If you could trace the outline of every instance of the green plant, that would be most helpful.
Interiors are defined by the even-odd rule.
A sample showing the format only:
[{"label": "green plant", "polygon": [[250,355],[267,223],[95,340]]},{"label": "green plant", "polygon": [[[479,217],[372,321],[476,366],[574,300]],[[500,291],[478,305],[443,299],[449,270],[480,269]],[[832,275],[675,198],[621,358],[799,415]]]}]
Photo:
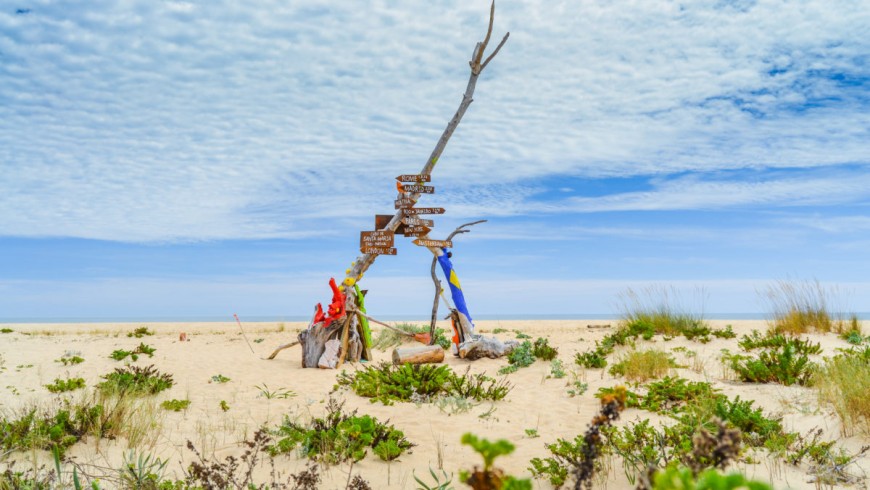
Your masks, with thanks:
[{"label": "green plant", "polygon": [[73,378],[65,379],[55,378],[54,382],[45,386],[51,393],[59,393],[71,391],[85,387],[85,380],[82,378]]},{"label": "green plant", "polygon": [[344,386],[349,387],[357,394],[388,405],[398,401],[407,402],[411,401],[428,402],[439,396],[456,396],[473,399],[477,401],[503,399],[511,389],[511,385],[505,380],[500,381],[481,374],[471,375],[468,370],[461,376],[457,375],[446,365],[437,366],[429,364],[416,365],[408,364],[397,366],[385,363],[374,366],[367,366],[363,369],[350,374],[343,371],[337,377],[336,388]]},{"label": "green plant", "polygon": [[677,367],[674,359],[667,353],[663,351],[655,349],[640,351],[632,351],[626,354],[615,364],[609,370],[610,374],[617,376],[624,376],[627,380],[637,382],[644,382],[650,379],[658,379],[670,372],[672,368]]},{"label": "green plant", "polygon": [[606,356],[612,352],[612,348],[605,348],[596,341],[596,349],[588,350],[582,353],[577,353],[575,356],[575,363],[583,367],[590,368],[604,368],[607,364]]},{"label": "green plant", "polygon": [[[836,331],[841,331],[846,328],[846,321],[831,312],[830,303],[837,297],[837,291],[832,288],[826,288],[816,281],[780,281],[768,287],[764,295],[769,304],[771,317],[770,328],[776,332],[798,334],[813,331],[825,332]],[[834,308],[835,312],[842,308]]]},{"label": "green plant", "polygon": [[225,383],[231,381],[231,378],[226,377],[221,374],[218,374],[211,377],[209,382],[220,383],[220,384]]},{"label": "green plant", "polygon": [[866,435],[870,435],[870,369],[870,347],[866,347],[863,351],[852,350],[826,360],[813,377],[813,385],[817,391],[819,401],[833,408],[841,422],[843,433],[849,435],[857,431]]},{"label": "green plant", "polygon": [[548,361],[555,359],[558,354],[558,349],[549,345],[548,340],[549,339],[540,337],[535,340],[533,347],[533,354],[536,358]]},{"label": "green plant", "polygon": [[94,429],[97,425],[103,412],[103,407],[99,405],[82,407],[72,407],[67,402],[63,402],[59,405],[46,408],[30,408],[23,411],[19,417],[10,419],[6,418],[0,419],[0,448],[7,450],[13,450],[24,451],[32,449],[42,449],[47,450],[55,447],[62,459],[67,448],[68,448]]},{"label": "green plant", "polygon": [[743,475],[736,473],[722,475],[714,469],[707,470],[695,476],[691,469],[670,464],[666,469],[658,471],[653,477],[653,490],[735,490],[739,489],[754,490],[774,490],[771,486],[766,483],[748,479]]},{"label": "green plant", "polygon": [[[384,328],[378,334],[372,342],[372,347],[381,350],[386,350],[410,341],[410,336],[401,334],[391,329]],[[401,323],[394,326],[398,329],[411,334],[430,333],[430,326],[405,323]],[[451,341],[446,335],[446,331],[442,328],[436,328],[433,343],[438,345],[445,349],[450,347]]]},{"label": "green plant", "polygon": [[4,327],[5,328],[0,329],[0,333],[6,334],[7,333],[11,333],[15,331],[13,329]]},{"label": "green plant", "polygon": [[776,382],[787,386],[794,384],[806,385],[811,381],[816,365],[810,361],[807,355],[799,352],[799,348],[789,342],[780,349],[766,349],[762,351],[754,358],[741,355],[731,355],[730,360],[730,366],[743,381],[763,383]]},{"label": "green plant", "polygon": [[[448,475],[444,470],[441,470],[442,475],[438,476],[430,466],[429,472],[435,482],[430,485],[421,480],[415,473],[412,468],[412,475],[419,486],[417,490],[451,490],[454,488],[450,485],[452,482],[452,474]],[[441,480],[442,476],[444,478],[443,483]]]},{"label": "green plant", "polygon": [[525,429],[524,431],[527,437],[532,438],[536,438],[540,437],[539,432],[538,434],[538,429],[534,428],[536,429]]},{"label": "green plant", "polygon": [[221,400],[219,404],[220,409],[224,412],[226,412],[230,410],[230,406],[228,404],[225,400]]},{"label": "green plant", "polygon": [[286,399],[297,396],[292,390],[288,390],[283,388],[279,388],[271,391],[265,383],[262,386],[256,385],[254,387],[260,390],[260,397],[263,397],[267,399]]},{"label": "green plant", "polygon": [[116,368],[114,372],[101,376],[105,381],[98,384],[96,388],[105,393],[119,393],[135,395],[148,395],[155,394],[172,387],[174,383],[171,374],[162,373],[153,366],[153,364],[143,368],[136,366],[128,366],[124,368]]},{"label": "green plant", "polygon": [[141,326],[143,327],[138,327],[132,332],[127,333],[127,337],[141,338],[144,336],[150,336],[154,335],[154,332],[149,330],[147,326]]},{"label": "green plant", "polygon": [[369,447],[383,460],[388,461],[395,459],[414,445],[404,437],[404,433],[368,415],[358,416],[356,410],[350,413],[343,413],[343,404],[331,398],[328,403],[326,416],[322,418],[315,418],[305,425],[299,424],[286,417],[281,425],[271,432],[279,438],[275,444],[268,447],[270,454],[286,453],[298,447],[306,457],[329,464],[336,464],[350,460],[358,461],[364,458]]},{"label": "green plant", "polygon": [[186,399],[184,400],[172,399],[170,400],[166,400],[161,403],[161,406],[163,409],[177,412],[188,409],[190,405],[191,401]]},{"label": "green plant", "polygon": [[566,391],[570,397],[580,396],[584,394],[588,389],[588,383],[583,382],[576,380],[567,386],[573,387]]},{"label": "green plant", "polygon": [[129,356],[133,361],[137,361],[140,354],[143,354],[152,357],[156,349],[144,343],[140,343],[134,350],[130,351],[119,349],[112,352],[109,358],[119,361],[123,360]]},{"label": "green plant", "polygon": [[788,334],[772,331],[768,331],[763,335],[756,330],[753,330],[750,335],[744,335],[737,343],[744,351],[748,351],[759,348],[779,348],[787,346],[791,346],[796,354],[811,355],[819,354],[823,351],[819,343],[813,343],[808,340],[803,340],[798,337]]},{"label": "green plant", "polygon": [[658,413],[673,414],[683,411],[686,407],[706,399],[710,399],[718,396],[718,392],[708,382],[694,382],[678,377],[667,377],[651,383],[647,387],[647,394],[632,400],[632,393],[628,391],[628,407],[634,406],[634,402],[638,408]]},{"label": "green plant", "polygon": [[526,340],[513,349],[508,356],[508,360],[510,364],[519,367],[525,367],[529,366],[535,362],[536,358],[534,354],[534,349],[532,344],[530,341]]},{"label": "green plant", "polygon": [[65,365],[75,365],[84,362],[83,358],[77,355],[65,355],[60,358],[56,359],[55,362],[63,363]]},{"label": "green plant", "polygon": [[123,455],[123,465],[119,473],[119,477],[122,488],[139,489],[158,489],[158,484],[162,482],[163,478],[163,472],[168,462],[139,452],[138,456],[133,449]]},{"label": "green plant", "polygon": [[550,366],[550,373],[547,378],[554,378],[559,379],[564,378],[567,374],[564,368],[563,362],[559,359],[552,359]]},{"label": "green plant", "polygon": [[515,450],[515,446],[504,438],[493,442],[483,438],[479,438],[471,433],[465,433],[461,439],[461,444],[469,446],[483,458],[483,469],[476,465],[472,472],[463,471],[460,476],[461,480],[476,490],[505,489],[526,489],[531,490],[531,481],[523,479],[519,479],[505,474],[503,470],[494,467],[494,462],[497,457],[510,454]]}]

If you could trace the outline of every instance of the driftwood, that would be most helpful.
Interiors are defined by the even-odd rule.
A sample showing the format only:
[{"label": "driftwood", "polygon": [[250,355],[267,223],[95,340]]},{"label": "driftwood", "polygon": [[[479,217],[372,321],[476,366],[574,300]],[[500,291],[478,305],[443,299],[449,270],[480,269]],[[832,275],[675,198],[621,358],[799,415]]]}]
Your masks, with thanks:
[{"label": "driftwood", "polygon": [[444,359],[444,350],[438,345],[428,345],[430,346],[410,347],[400,347],[393,350],[392,357],[393,364],[398,365],[405,363],[415,364],[434,363],[441,363]]},{"label": "driftwood", "polygon": [[299,344],[301,342],[298,340],[285,344],[284,344],[275,349],[272,353],[267,359],[270,360],[274,359],[280,351],[294,346]]},{"label": "driftwood", "polygon": [[491,358],[498,358],[507,355],[519,345],[518,341],[514,340],[510,340],[503,342],[494,337],[475,336],[459,345],[459,357],[470,360],[476,360],[484,357]]}]

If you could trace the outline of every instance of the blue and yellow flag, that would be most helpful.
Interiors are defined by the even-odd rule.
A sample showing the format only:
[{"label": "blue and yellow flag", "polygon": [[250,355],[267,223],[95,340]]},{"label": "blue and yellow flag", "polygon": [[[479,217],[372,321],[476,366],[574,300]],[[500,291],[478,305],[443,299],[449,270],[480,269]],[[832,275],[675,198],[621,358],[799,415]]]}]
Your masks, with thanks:
[{"label": "blue and yellow flag", "polygon": [[469,322],[473,326],[472,318],[468,310],[459,279],[447,254],[447,249],[442,249],[445,253],[437,258],[437,259],[448,281],[454,305],[457,310],[465,315]]}]

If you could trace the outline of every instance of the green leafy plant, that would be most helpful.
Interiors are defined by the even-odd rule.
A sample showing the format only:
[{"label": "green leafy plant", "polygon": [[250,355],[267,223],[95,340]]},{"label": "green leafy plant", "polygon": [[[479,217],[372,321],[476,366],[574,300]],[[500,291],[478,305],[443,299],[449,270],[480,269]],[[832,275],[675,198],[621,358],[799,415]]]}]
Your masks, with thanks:
[{"label": "green leafy plant", "polygon": [[45,386],[51,393],[59,393],[77,390],[85,387],[85,380],[82,378],[73,378],[65,379],[55,378],[54,382]]},{"label": "green leafy plant", "polygon": [[58,406],[43,409],[35,408],[26,409],[19,417],[10,419],[5,417],[0,420],[0,448],[7,450],[13,450],[24,451],[32,449],[39,449],[48,450],[54,448],[58,451],[61,459],[68,448],[94,429],[98,424],[104,408],[100,405],[79,407],[73,407],[65,402]]},{"label": "green leafy plant", "polygon": [[0,329],[0,333],[1,333],[5,334],[14,332],[14,330],[13,329],[4,327],[5,328]]},{"label": "green leafy plant", "polygon": [[563,362],[559,359],[552,359],[550,366],[550,373],[547,378],[553,378],[560,379],[566,377],[567,374],[564,368]]},{"label": "green leafy plant", "polygon": [[774,490],[768,483],[747,479],[743,474],[733,473],[725,476],[713,469],[707,470],[697,475],[693,474],[692,469],[672,465],[654,474],[652,490],[735,490],[739,489],[752,490]]},{"label": "green leafy plant", "polygon": [[161,407],[167,410],[178,412],[189,408],[191,401],[186,399],[184,400],[173,399],[169,400],[166,400],[161,403]]},{"label": "green leafy plant", "polygon": [[852,349],[825,361],[815,374],[812,383],[817,392],[819,401],[827,406],[831,406],[841,422],[844,435],[851,435],[857,431],[866,435],[870,435],[870,369],[870,345],[862,350]]},{"label": "green leafy plant", "polygon": [[772,348],[781,348],[787,346],[791,346],[796,354],[813,355],[821,353],[822,351],[820,344],[811,342],[789,334],[785,334],[773,331],[767,331],[764,335],[756,330],[753,330],[750,335],[743,335],[737,344],[745,351],[761,348],[769,349]]},{"label": "green leafy plant", "polygon": [[147,326],[141,326],[143,327],[138,327],[132,332],[127,333],[127,337],[141,338],[145,336],[150,336],[155,335],[153,331],[149,330]]},{"label": "green leafy plant", "polygon": [[65,365],[65,366],[70,365],[76,365],[85,362],[83,358],[77,355],[65,355],[60,358],[56,359],[55,362],[61,363]]},{"label": "green leafy plant", "polygon": [[286,399],[297,396],[292,390],[288,390],[283,388],[279,388],[274,390],[269,389],[265,382],[262,386],[256,385],[254,387],[261,391],[259,396],[268,399]]},{"label": "green leafy plant", "polygon": [[388,461],[398,458],[402,453],[415,445],[406,439],[403,432],[368,415],[358,416],[356,410],[349,413],[343,413],[343,403],[330,399],[325,417],[312,419],[308,424],[299,424],[285,416],[284,422],[271,433],[280,439],[266,449],[272,454],[286,453],[298,447],[306,457],[329,464],[338,464],[349,460],[358,461],[364,458],[369,447],[383,460]]},{"label": "green leafy plant", "polygon": [[[433,484],[429,484],[421,480],[415,473],[412,468],[412,475],[419,486],[417,490],[451,490],[454,488],[450,485],[452,482],[452,474],[448,475],[444,470],[441,470],[441,475],[436,474],[434,470],[430,466],[429,472],[434,482]],[[441,480],[443,477],[444,481]]]},{"label": "green leafy plant", "polygon": [[670,372],[672,368],[676,367],[676,363],[672,356],[663,351],[654,349],[639,351],[632,351],[626,354],[615,364],[609,370],[610,374],[617,376],[624,376],[627,380],[635,382],[644,382],[650,379],[658,379]]},{"label": "green leafy plant", "polygon": [[515,446],[504,438],[493,442],[483,438],[479,438],[471,433],[465,433],[461,439],[461,444],[469,446],[483,458],[483,469],[476,465],[472,472],[463,471],[460,476],[461,480],[474,489],[479,490],[502,489],[532,489],[530,480],[520,479],[505,474],[503,470],[494,467],[494,462],[497,457],[510,454],[515,450]]},{"label": "green leafy plant", "polygon": [[805,385],[809,383],[816,368],[815,364],[810,361],[807,355],[799,352],[799,348],[792,344],[786,344],[780,349],[764,349],[754,358],[742,355],[734,355],[730,357],[730,366],[737,374],[740,379],[747,382],[767,383],[774,382],[788,386],[794,384]]},{"label": "green leafy plant", "polygon": [[137,361],[140,354],[152,357],[156,349],[144,343],[140,343],[134,350],[130,351],[120,349],[113,351],[109,357],[115,360],[120,361],[129,356],[133,361]]},{"label": "green leafy plant", "polygon": [[210,379],[210,383],[212,382],[222,384],[231,381],[231,378],[229,378],[221,374],[216,374],[218,375],[213,375]]},{"label": "green leafy plant", "polygon": [[123,455],[123,465],[119,473],[121,488],[140,489],[158,489],[158,484],[162,483],[163,475],[167,462],[148,454],[139,453],[138,455],[132,449]]},{"label": "green leafy plant", "polygon": [[171,374],[162,373],[153,366],[153,364],[146,367],[130,366],[123,368],[116,368],[114,372],[101,376],[105,381],[98,384],[97,388],[105,393],[118,393],[134,395],[148,395],[155,394],[172,387],[174,382]]}]

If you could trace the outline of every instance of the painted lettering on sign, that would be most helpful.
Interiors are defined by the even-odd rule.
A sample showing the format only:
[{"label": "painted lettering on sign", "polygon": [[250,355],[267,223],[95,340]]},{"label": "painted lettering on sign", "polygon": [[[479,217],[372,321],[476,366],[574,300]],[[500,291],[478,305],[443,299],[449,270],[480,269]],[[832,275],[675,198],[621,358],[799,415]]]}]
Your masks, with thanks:
[{"label": "painted lettering on sign", "polygon": [[434,226],[434,222],[433,220],[417,218],[403,217],[402,221],[405,225],[414,226]]},{"label": "painted lettering on sign", "polygon": [[375,255],[397,255],[397,249],[390,247],[361,247],[360,249],[361,253]]},{"label": "painted lettering on sign", "polygon": [[416,202],[409,198],[405,198],[401,197],[394,201],[395,209],[405,209],[412,208]]},{"label": "painted lettering on sign", "polygon": [[404,210],[405,215],[410,216],[414,216],[424,214],[445,214],[445,208],[410,208]]},{"label": "painted lettering on sign", "polygon": [[397,177],[396,176],[396,180],[400,182],[431,182],[431,175],[411,174],[404,174]]},{"label": "painted lettering on sign", "polygon": [[364,231],[360,233],[360,247],[392,247],[394,243],[394,232],[387,230],[380,230],[376,231]]},{"label": "painted lettering on sign", "polygon": [[446,240],[438,240],[422,239],[418,238],[413,241],[413,243],[420,246],[440,248],[446,247],[447,248],[452,248],[452,241]]},{"label": "painted lettering on sign", "polygon": [[431,229],[425,226],[406,226],[403,231],[403,235],[407,237],[411,237],[411,236],[415,237],[424,236],[431,232]]},{"label": "painted lettering on sign", "polygon": [[413,193],[434,194],[435,188],[431,186],[419,185],[414,184],[410,185],[406,184],[401,186],[404,192]]}]

